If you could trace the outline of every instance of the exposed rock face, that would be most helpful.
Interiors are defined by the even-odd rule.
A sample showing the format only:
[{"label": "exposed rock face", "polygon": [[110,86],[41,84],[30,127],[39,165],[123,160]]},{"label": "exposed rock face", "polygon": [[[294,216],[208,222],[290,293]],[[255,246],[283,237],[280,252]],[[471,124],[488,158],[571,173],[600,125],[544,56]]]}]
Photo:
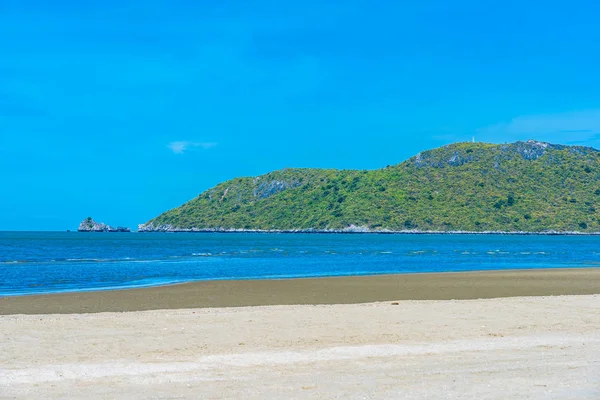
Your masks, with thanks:
[{"label": "exposed rock face", "polygon": [[284,233],[329,234],[333,233],[342,234],[412,234],[427,235],[431,234],[440,235],[500,235],[531,236],[535,235],[544,236],[577,236],[581,235],[596,236],[600,236],[600,232],[593,232],[585,233],[577,231],[562,231],[550,230],[538,232],[520,231],[472,231],[460,230],[450,231],[407,229],[400,230],[382,229],[372,229],[366,226],[362,226],[350,225],[344,228],[338,229],[317,229],[313,228],[301,229],[273,229],[269,230],[259,229],[225,228],[185,228],[175,227],[169,224],[157,225],[150,223],[138,225],[138,231],[141,232],[198,233]]},{"label": "exposed rock face", "polygon": [[138,227],[138,232],[174,232],[178,230],[170,224],[158,225],[155,226],[152,222],[148,224],[139,224]]},{"label": "exposed rock face", "polygon": [[559,149],[563,147],[559,145],[553,145],[545,142],[541,142],[532,140],[529,140],[525,142],[518,142],[508,145],[502,147],[503,152],[515,152],[525,159],[531,161],[536,160],[541,157],[545,155],[548,148],[553,149]]},{"label": "exposed rock face", "polygon": [[[458,148],[454,144],[437,149],[423,152],[419,154],[412,159],[416,167],[432,167],[436,168],[453,167],[459,167],[466,164],[478,161],[479,155],[468,147]],[[500,168],[503,161],[513,160],[517,157],[530,161],[534,161],[542,157],[547,154],[548,150],[559,150],[569,147],[563,145],[557,145],[533,140],[529,140],[524,142],[520,141],[514,143],[502,145],[494,149],[488,149],[495,154],[496,161],[495,168]],[[570,147],[570,151],[575,154],[582,155],[586,155],[592,152],[598,152],[595,149],[586,147]]]},{"label": "exposed rock face", "polygon": [[263,181],[259,177],[254,179],[255,188],[254,193],[254,197],[260,199],[264,199],[288,189],[297,187],[301,185],[301,183],[297,181],[292,181],[290,182],[281,180]]},{"label": "exposed rock face", "polygon": [[90,217],[88,217],[81,222],[78,228],[78,232],[130,232],[130,229],[125,227],[114,227],[107,225],[103,223],[98,223]]},{"label": "exposed rock face", "polygon": [[442,150],[432,151],[428,151],[420,153],[414,158],[414,165],[417,167],[426,167],[443,168],[447,166],[457,167],[474,161],[475,159],[473,155],[464,151],[447,151],[444,147]]}]

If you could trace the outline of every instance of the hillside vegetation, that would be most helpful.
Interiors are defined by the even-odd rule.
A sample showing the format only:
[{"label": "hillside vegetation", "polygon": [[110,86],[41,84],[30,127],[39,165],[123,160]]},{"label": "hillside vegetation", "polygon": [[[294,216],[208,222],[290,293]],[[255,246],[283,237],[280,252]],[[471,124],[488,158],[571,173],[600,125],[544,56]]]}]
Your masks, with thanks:
[{"label": "hillside vegetation", "polygon": [[247,229],[270,230],[342,230],[352,226],[373,231],[387,230],[452,231],[570,231],[593,232],[600,231],[600,152],[589,147],[566,146],[530,141],[501,145],[478,143],[459,143],[424,152],[400,164],[378,170],[286,169],[253,178],[238,178],[220,184],[181,206],[167,212],[140,226],[140,230],[183,230],[190,229],[211,230]]}]

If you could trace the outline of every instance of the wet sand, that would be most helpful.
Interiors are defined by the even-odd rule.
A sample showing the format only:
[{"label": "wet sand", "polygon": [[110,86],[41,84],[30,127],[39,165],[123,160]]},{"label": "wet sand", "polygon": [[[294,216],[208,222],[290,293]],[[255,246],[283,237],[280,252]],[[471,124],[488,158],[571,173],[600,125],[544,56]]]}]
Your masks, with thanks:
[{"label": "wet sand", "polygon": [[439,300],[501,298],[505,297],[600,294],[600,268],[562,269],[495,271],[480,272],[413,274],[274,280],[206,281],[159,287],[124,290],[11,297],[0,298],[0,315],[19,314],[52,314],[113,312],[192,308],[260,306],[272,305],[333,304],[352,304],[396,300]]},{"label": "wet sand", "polygon": [[137,312],[57,315],[22,315],[0,316],[0,399],[356,399],[534,399],[600,399],[600,295],[585,296],[527,297],[497,299],[449,301],[405,301],[348,305],[310,305],[164,310]]}]

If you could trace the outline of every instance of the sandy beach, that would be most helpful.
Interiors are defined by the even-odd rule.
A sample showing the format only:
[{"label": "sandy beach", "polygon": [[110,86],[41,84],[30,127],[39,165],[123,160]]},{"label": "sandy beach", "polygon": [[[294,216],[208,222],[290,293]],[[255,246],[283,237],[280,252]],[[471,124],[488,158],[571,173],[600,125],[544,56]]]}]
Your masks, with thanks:
[{"label": "sandy beach", "polygon": [[13,315],[0,317],[0,398],[121,399],[143,398],[154,399],[415,399],[599,399],[600,392],[600,295],[531,297],[478,300],[408,301],[339,305],[312,305],[189,309],[135,312],[57,315]]},{"label": "sandy beach", "polygon": [[600,268],[580,269],[504,271],[249,281],[209,281],[143,289],[1,298],[0,306],[0,399],[42,398],[59,399],[198,399],[526,399],[600,399]]}]

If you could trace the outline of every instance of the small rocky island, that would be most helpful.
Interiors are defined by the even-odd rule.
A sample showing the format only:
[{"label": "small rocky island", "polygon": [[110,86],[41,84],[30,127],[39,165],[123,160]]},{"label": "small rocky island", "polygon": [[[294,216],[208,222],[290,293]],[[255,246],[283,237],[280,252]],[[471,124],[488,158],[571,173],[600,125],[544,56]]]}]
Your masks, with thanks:
[{"label": "small rocky island", "polygon": [[90,217],[88,217],[81,222],[78,228],[78,232],[130,232],[130,228],[124,227],[113,227],[109,225],[102,223],[98,223]]}]

